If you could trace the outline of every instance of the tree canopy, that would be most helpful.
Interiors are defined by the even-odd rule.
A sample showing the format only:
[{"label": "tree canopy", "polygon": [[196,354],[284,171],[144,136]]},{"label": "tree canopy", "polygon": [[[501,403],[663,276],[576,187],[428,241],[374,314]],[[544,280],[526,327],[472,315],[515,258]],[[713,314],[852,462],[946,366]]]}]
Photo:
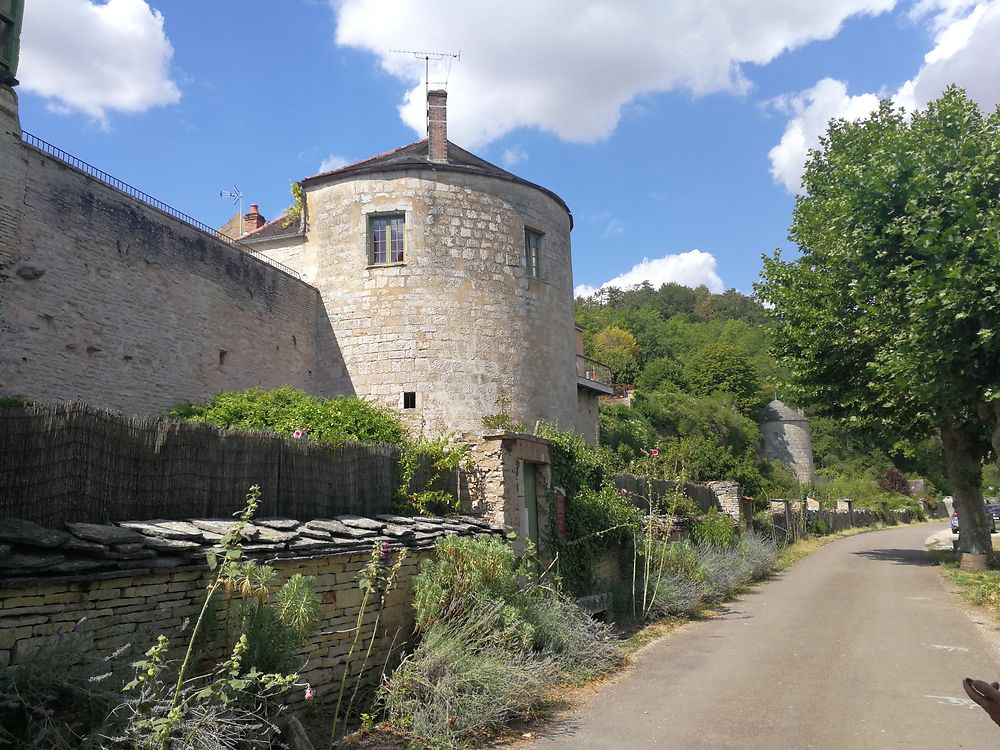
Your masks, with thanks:
[{"label": "tree canopy", "polygon": [[799,246],[801,257],[785,262],[779,253],[765,259],[759,296],[773,305],[775,352],[787,370],[795,397],[815,411],[918,439],[936,429],[943,439],[950,483],[963,519],[962,551],[988,552],[990,548],[980,488],[982,460],[989,454],[991,431],[995,446],[1000,440],[1000,218],[1000,110],[986,117],[961,89],[952,86],[924,110],[910,114],[886,101],[865,121],[834,120],[807,165],[803,180],[804,194],[797,199],[790,237]]}]

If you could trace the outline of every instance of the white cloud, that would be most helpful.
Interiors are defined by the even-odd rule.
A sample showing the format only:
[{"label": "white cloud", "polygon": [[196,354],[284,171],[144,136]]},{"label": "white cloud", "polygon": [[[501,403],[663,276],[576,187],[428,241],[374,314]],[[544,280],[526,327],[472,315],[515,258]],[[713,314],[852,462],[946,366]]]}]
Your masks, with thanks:
[{"label": "white cloud", "polygon": [[704,285],[714,292],[723,292],[724,284],[716,272],[717,262],[713,254],[695,249],[683,253],[668,255],[650,260],[645,258],[629,270],[605,282],[598,287],[587,285],[578,285],[574,290],[575,296],[589,296],[606,287],[629,288],[647,281],[656,288],[665,283],[671,282],[694,288]]},{"label": "white cloud", "polygon": [[948,24],[934,24],[939,27],[934,48],[925,56],[924,64],[914,78],[903,84],[896,96],[896,101],[910,110],[921,107],[939,96],[948,85],[955,83],[964,88],[970,97],[987,110],[992,110],[1000,101],[1000,68],[997,64],[997,50],[1000,46],[1000,0],[976,4],[965,16],[960,16],[950,8],[946,8],[941,15],[948,14]]},{"label": "white cloud", "polygon": [[624,223],[618,219],[611,219],[607,224],[602,234],[605,239],[624,234],[625,230]]},{"label": "white cloud", "polygon": [[318,169],[319,174],[320,173],[326,172],[338,169],[352,162],[351,160],[336,154],[329,154],[321,163]]},{"label": "white cloud", "polygon": [[106,124],[109,110],[134,113],[179,101],[181,93],[171,78],[169,68],[173,50],[164,32],[162,15],[142,0],[109,0],[104,4],[83,0],[45,0],[25,4],[18,75],[24,89],[50,99],[50,107],[57,112],[81,112]]},{"label": "white cloud", "polygon": [[[958,84],[988,112],[1000,103],[1000,68],[985,61],[994,60],[1000,44],[1000,0],[978,3],[968,0],[921,0],[911,11],[911,18],[927,21],[936,34],[934,47],[925,56],[923,65],[914,77],[904,83],[892,97],[895,102],[911,111],[922,107],[939,96],[949,84]],[[769,151],[772,177],[790,192],[798,192],[808,150],[818,146],[820,135],[825,132],[831,118],[858,119],[865,117],[877,107],[879,95],[868,93],[852,96],[847,94],[847,83],[827,78],[799,94],[781,97],[768,104],[791,116],[780,142]]]},{"label": "white cloud", "polygon": [[796,95],[781,97],[771,102],[772,106],[791,116],[780,142],[770,150],[771,174],[775,181],[784,185],[790,193],[799,192],[802,174],[809,150],[817,147],[820,135],[826,131],[829,121],[834,118],[855,119],[863,118],[878,107],[878,97],[872,94],[850,96],[847,92],[847,83],[826,77],[809,89]]},{"label": "white cloud", "polygon": [[528,158],[528,154],[521,146],[516,146],[504,149],[501,158],[505,166],[511,167]]},{"label": "white cloud", "polygon": [[[681,89],[697,94],[746,91],[750,85],[740,66],[767,63],[782,53],[816,40],[835,37],[845,19],[860,13],[875,14],[890,10],[897,0],[827,0],[817,3],[794,0],[712,0],[674,0],[654,3],[647,0],[479,0],[427,0],[386,4],[385,0],[329,0],[337,16],[336,43],[373,52],[386,72],[413,85],[399,108],[403,120],[422,136],[425,125],[423,60],[389,52],[393,49],[461,50],[461,60],[451,65],[449,79],[449,133],[454,142],[477,148],[518,127],[535,127],[569,141],[590,142],[608,137],[616,128],[623,106],[643,94]],[[431,71],[431,84],[444,77],[444,70]]]}]

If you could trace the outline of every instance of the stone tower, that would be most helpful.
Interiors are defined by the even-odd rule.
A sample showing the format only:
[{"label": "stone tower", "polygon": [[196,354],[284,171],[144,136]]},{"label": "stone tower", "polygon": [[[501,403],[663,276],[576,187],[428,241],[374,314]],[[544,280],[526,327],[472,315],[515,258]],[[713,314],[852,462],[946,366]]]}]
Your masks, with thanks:
[{"label": "stone tower", "polygon": [[297,270],[320,291],[342,367],[340,382],[330,382],[332,392],[355,393],[394,408],[418,431],[482,433],[482,416],[498,412],[498,399],[508,405],[507,412],[531,431],[538,420],[556,421],[566,430],[579,424],[580,387],[596,406],[597,385],[578,379],[570,249],[571,213],[560,196],[471,154],[446,139],[446,93],[431,91],[428,97],[430,127],[427,139],[342,168],[304,178],[302,221],[275,221],[243,239],[243,243]]},{"label": "stone tower", "polygon": [[795,476],[800,483],[809,484],[815,482],[815,473],[809,421],[803,413],[788,406],[776,398],[763,409],[761,428],[762,437],[762,458],[781,461]]}]

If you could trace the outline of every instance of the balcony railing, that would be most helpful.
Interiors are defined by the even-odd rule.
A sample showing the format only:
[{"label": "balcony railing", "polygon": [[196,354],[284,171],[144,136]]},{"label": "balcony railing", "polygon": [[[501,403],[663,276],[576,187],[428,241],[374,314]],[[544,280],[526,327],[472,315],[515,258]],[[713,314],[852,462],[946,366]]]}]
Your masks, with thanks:
[{"label": "balcony railing", "polygon": [[576,361],[577,373],[577,377],[582,380],[592,381],[612,388],[612,379],[610,367],[591,358],[581,355],[577,355]]}]

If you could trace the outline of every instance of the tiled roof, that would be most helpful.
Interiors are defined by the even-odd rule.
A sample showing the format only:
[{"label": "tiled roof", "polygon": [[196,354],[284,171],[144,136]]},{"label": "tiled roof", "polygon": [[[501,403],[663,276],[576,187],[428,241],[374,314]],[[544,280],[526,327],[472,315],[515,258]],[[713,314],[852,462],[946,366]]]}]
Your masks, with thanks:
[{"label": "tiled roof", "polygon": [[447,163],[430,161],[428,157],[428,140],[424,140],[333,170],[316,174],[302,180],[303,185],[329,180],[333,180],[371,173],[395,170],[427,169],[470,173],[483,175],[532,187],[550,196],[570,214],[569,208],[561,197],[548,189],[519,177],[465,150],[449,141]]},{"label": "tiled roof", "polygon": [[807,420],[804,414],[785,404],[779,400],[775,399],[766,406],[762,411],[762,422],[802,422]]},{"label": "tiled roof", "polygon": [[283,213],[259,228],[243,236],[240,241],[246,243],[250,243],[302,234],[302,225],[301,220],[297,218],[290,221],[287,218],[287,213]]}]

